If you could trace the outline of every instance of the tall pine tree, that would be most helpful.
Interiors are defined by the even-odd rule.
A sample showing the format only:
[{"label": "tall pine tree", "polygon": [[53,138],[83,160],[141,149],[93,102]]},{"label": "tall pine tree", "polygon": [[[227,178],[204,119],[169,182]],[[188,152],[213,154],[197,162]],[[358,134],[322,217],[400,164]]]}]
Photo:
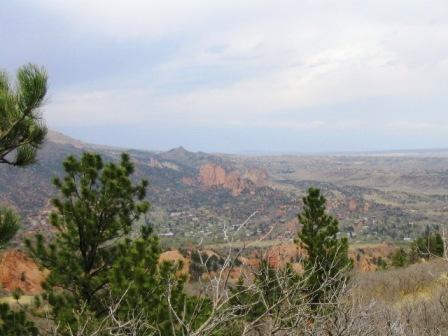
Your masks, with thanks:
[{"label": "tall pine tree", "polygon": [[138,184],[134,184],[131,179],[134,167],[127,154],[123,154],[119,163],[110,162],[105,164],[100,156],[94,153],[84,153],[80,159],[70,156],[64,162],[65,175],[63,179],[54,179],[54,185],[60,192],[59,198],[51,200],[55,210],[49,217],[55,232],[49,243],[40,234],[33,240],[28,240],[27,245],[34,258],[50,272],[44,284],[45,293],[42,298],[51,308],[49,313],[59,326],[59,332],[68,334],[81,328],[80,319],[75,313],[81,307],[85,307],[88,314],[98,321],[106,317],[112,304],[121,301],[120,307],[116,311],[117,316],[125,320],[135,313],[145,317],[145,324],[162,331],[162,335],[173,335],[181,326],[172,318],[166,297],[168,284],[170,284],[172,306],[180,312],[188,313],[194,309],[194,305],[183,292],[184,278],[177,276],[179,269],[175,264],[159,263],[160,248],[157,237],[152,234],[150,228],[143,226],[141,236],[137,238],[131,237],[134,224],[149,210],[149,204],[145,199],[147,182],[143,180]]},{"label": "tall pine tree", "polygon": [[321,194],[319,189],[314,188],[310,188],[307,195],[303,199],[304,206],[302,212],[298,214],[299,221],[303,226],[298,235],[297,243],[306,253],[304,264],[305,277],[307,282],[307,290],[310,296],[311,303],[315,306],[326,301],[333,293],[344,279],[345,272],[351,268],[352,263],[348,256],[348,242],[347,238],[338,239],[337,234],[339,229],[337,219],[326,213],[326,198]]},{"label": "tall pine tree", "polygon": [[[29,165],[35,162],[37,151],[43,143],[47,132],[45,125],[41,121],[38,109],[42,104],[47,91],[47,76],[44,69],[34,65],[29,64],[18,69],[16,84],[11,83],[6,72],[0,71],[0,163],[20,167]],[[1,303],[0,308],[0,335],[37,335],[37,330],[32,322],[28,321],[24,312],[11,310],[6,303]],[[20,221],[18,215],[8,208],[0,208],[0,249],[4,248],[7,243],[11,240],[18,230]]]},{"label": "tall pine tree", "polygon": [[[38,109],[42,104],[47,90],[47,76],[44,69],[32,64],[28,64],[20,68],[17,73],[16,84],[11,83],[6,72],[0,70],[0,163],[21,167],[26,166],[35,162],[37,151],[43,143],[47,130],[45,126],[41,121]],[[9,209],[0,208],[0,246],[4,246],[15,234],[19,227],[19,218]]]},{"label": "tall pine tree", "polygon": [[112,163],[104,164],[100,156],[93,153],[84,153],[80,161],[70,155],[64,162],[65,176],[62,180],[57,178],[53,181],[62,196],[51,201],[56,210],[50,214],[50,222],[56,231],[49,245],[40,234],[35,240],[26,242],[34,258],[51,271],[44,285],[45,293],[44,297],[53,308],[53,313],[57,319],[63,323],[69,323],[73,318],[72,309],[86,304],[91,311],[100,314],[108,309],[103,301],[114,261],[122,253],[116,245],[131,232],[133,223],[148,210],[149,205],[144,199],[147,182],[143,181],[138,185],[133,185],[130,179],[133,170],[133,166],[127,155],[123,155],[119,164]]},{"label": "tall pine tree", "polygon": [[3,249],[6,245],[14,236],[18,230],[20,221],[19,216],[15,212],[10,209],[6,208],[0,208],[0,249]]}]

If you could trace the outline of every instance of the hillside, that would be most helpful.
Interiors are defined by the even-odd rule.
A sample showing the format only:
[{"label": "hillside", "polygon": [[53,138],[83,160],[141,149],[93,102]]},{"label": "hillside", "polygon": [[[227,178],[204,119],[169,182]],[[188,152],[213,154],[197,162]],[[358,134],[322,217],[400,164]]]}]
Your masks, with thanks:
[{"label": "hillside", "polygon": [[[241,222],[256,210],[260,211],[260,216],[257,220],[257,229],[270,225],[270,219],[274,218],[276,209],[284,205],[294,206],[295,198],[288,193],[257,183],[262,179],[267,179],[265,172],[260,172],[260,177],[253,169],[248,176],[238,170],[228,161],[216,155],[201,153],[193,153],[180,148],[165,152],[152,152],[128,150],[136,166],[135,179],[146,178],[151,183],[147,194],[153,210],[149,219],[161,234],[173,233],[177,237],[195,240],[203,236],[218,240],[224,227]],[[7,167],[0,167],[0,183],[1,203],[12,207],[21,213],[25,223],[24,234],[37,230],[46,229],[46,212],[50,209],[49,200],[55,194],[51,183],[52,177],[62,175],[61,163],[67,155],[79,156],[82,151],[96,151],[102,154],[105,160],[116,160],[123,150],[99,146],[91,145],[67,138],[59,134],[50,133],[49,139],[39,154],[39,162],[35,165],[22,169],[14,169]],[[252,235],[253,227],[250,232],[241,234]]]},{"label": "hillside", "polygon": [[[136,164],[136,177],[149,179],[148,197],[153,207],[148,219],[162,237],[170,237],[170,245],[185,241],[197,242],[201,239],[211,242],[222,241],[224,228],[230,232],[256,211],[246,230],[239,231],[239,238],[251,239],[264,236],[268,239],[290,240],[298,228],[296,215],[300,207],[300,197],[309,186],[320,187],[328,198],[329,209],[341,220],[342,231],[355,240],[401,240],[413,237],[427,228],[443,224],[447,209],[446,205],[448,182],[448,159],[443,157],[397,156],[390,155],[368,156],[244,156],[201,153],[194,153],[181,147],[165,152],[127,150]],[[62,175],[61,163],[67,155],[80,155],[82,151],[96,151],[102,154],[106,160],[116,160],[123,149],[87,144],[55,132],[50,132],[48,141],[39,154],[38,164],[22,169],[0,166],[0,203],[14,208],[21,213],[24,220],[24,235],[36,230],[48,229],[46,220],[50,197],[55,196],[51,184],[52,177]]]}]

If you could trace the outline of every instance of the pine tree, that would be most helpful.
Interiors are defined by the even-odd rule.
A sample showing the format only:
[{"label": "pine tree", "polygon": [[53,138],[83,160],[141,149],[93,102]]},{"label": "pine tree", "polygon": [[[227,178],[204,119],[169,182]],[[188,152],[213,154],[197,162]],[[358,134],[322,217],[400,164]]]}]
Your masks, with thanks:
[{"label": "pine tree", "polygon": [[0,335],[5,336],[38,336],[38,330],[34,324],[34,323],[28,320],[24,311],[14,311],[9,308],[8,304],[2,303],[0,306]]},{"label": "pine tree", "polygon": [[391,260],[392,266],[397,267],[403,267],[407,265],[409,261],[408,259],[408,255],[404,249],[402,248],[398,248],[393,254]]},{"label": "pine tree", "polygon": [[[109,276],[115,260],[121,252],[115,243],[124,238],[130,233],[133,223],[148,210],[149,205],[144,199],[147,182],[143,181],[138,185],[134,186],[129,178],[133,171],[133,166],[128,156],[124,154],[119,164],[110,163],[104,164],[100,156],[92,153],[84,153],[79,161],[71,155],[63,163],[66,174],[63,180],[56,178],[54,184],[61,194],[61,198],[53,198],[52,203],[56,210],[50,214],[50,222],[56,231],[51,243],[47,244],[42,235],[37,235],[34,242],[26,241],[32,255],[43,266],[51,271],[44,285],[46,292],[44,298],[53,306],[53,312],[59,320],[66,322],[71,320],[73,306],[87,305],[93,312],[100,313],[108,308],[102,302],[105,289],[109,282]],[[53,290],[55,287],[62,288],[63,292]]]},{"label": "pine tree", "polygon": [[7,243],[12,239],[18,230],[20,221],[19,216],[14,212],[10,209],[6,208],[0,208],[0,249],[4,248]]},{"label": "pine tree", "polygon": [[10,82],[5,72],[0,72],[0,163],[5,163],[11,165],[22,167],[34,163],[36,159],[37,150],[42,146],[47,132],[45,125],[41,121],[38,109],[43,102],[47,91],[47,76],[45,70],[32,64],[29,64],[20,68],[17,73],[17,83],[14,87]]},{"label": "pine tree", "polygon": [[[170,303],[178,315],[189,321],[194,321],[193,327],[198,326],[207,317],[208,305],[208,300],[186,295],[184,291],[186,276],[180,274],[183,263],[159,262],[160,250],[157,237],[151,234],[151,229],[143,227],[141,238],[131,240],[127,239],[119,245],[117,257],[110,275],[110,288],[114,297],[119,297],[126,291],[126,303],[119,308],[118,315],[125,319],[133,312],[144,314],[146,321],[157,327],[161,335],[180,335],[188,333],[173,315],[168,305],[168,295],[170,299]],[[147,335],[144,331],[141,335]]]},{"label": "pine tree", "polygon": [[[285,266],[277,265],[271,265],[268,259],[262,258],[249,284],[244,279],[244,275],[240,277],[237,282],[230,290],[231,294],[230,306],[238,307],[236,313],[242,318],[240,322],[246,321],[251,322],[259,320],[254,326],[254,333],[266,335],[265,322],[269,325],[269,321],[276,320],[286,331],[291,325],[292,311],[297,311],[292,307],[297,307],[303,302],[301,293],[300,276],[288,262]],[[233,320],[228,324],[238,325]]]},{"label": "pine tree", "polygon": [[323,303],[327,300],[327,295],[331,295],[333,291],[337,289],[340,284],[344,280],[346,272],[351,268],[352,263],[348,256],[348,242],[347,238],[338,239],[337,235],[338,231],[338,220],[330,215],[326,213],[326,198],[321,194],[319,189],[314,188],[310,188],[307,195],[303,199],[304,206],[302,212],[298,214],[299,221],[303,226],[298,235],[297,243],[306,253],[306,258],[304,262],[304,276],[307,280],[307,290],[310,296],[310,300],[313,305]]},{"label": "pine tree", "polygon": [[[6,72],[0,71],[0,163],[22,167],[34,163],[36,159],[37,151],[43,143],[47,131],[45,126],[41,121],[37,110],[41,105],[44,99],[47,89],[47,76],[44,69],[34,65],[29,64],[20,68],[17,73],[17,82],[15,86],[11,84]],[[13,237],[19,228],[19,218],[9,209],[0,208],[0,247],[2,247]]]},{"label": "pine tree", "polygon": [[50,242],[46,242],[43,236],[39,235],[32,241],[28,240],[27,245],[34,258],[51,272],[43,285],[45,292],[42,298],[52,307],[50,313],[59,325],[62,333],[76,330],[81,327],[79,319],[74,313],[80,307],[86,307],[90,315],[99,321],[107,315],[111,304],[121,301],[116,314],[124,320],[136,312],[145,316],[147,324],[157,327],[165,335],[172,335],[180,326],[172,327],[170,313],[166,296],[170,283],[171,305],[180,312],[188,314],[193,310],[193,302],[183,292],[185,278],[177,275],[180,265],[159,262],[160,249],[158,240],[147,226],[143,226],[141,236],[136,238],[132,237],[133,225],[149,210],[149,204],[145,199],[146,180],[134,185],[130,178],[135,168],[127,154],[123,154],[119,163],[104,163],[100,156],[94,153],[84,153],[79,160],[71,156],[66,159],[64,165],[66,176],[62,179],[55,178],[54,185],[60,192],[60,197],[52,200],[55,211],[51,213],[50,220],[55,232]]},{"label": "pine tree", "polygon": [[[277,270],[269,264],[268,260],[262,259],[258,268],[258,270],[254,275],[253,281],[256,289],[255,291],[251,290],[254,286],[244,284],[244,278],[240,277],[234,287],[231,291],[234,297],[231,301],[232,305],[244,307],[239,314],[249,321],[252,321],[265,314],[268,307],[274,306],[282,295],[282,287],[277,277]],[[270,313],[275,314],[276,310]],[[277,309],[281,309],[280,305]]]},{"label": "pine tree", "polygon": [[[47,89],[47,77],[45,70],[34,65],[29,64],[20,68],[17,73],[17,83],[14,88],[5,72],[0,71],[0,163],[21,167],[26,166],[35,162],[37,151],[43,143],[47,132],[45,125],[41,121],[37,109],[42,105]],[[3,303],[0,307],[0,335],[37,335],[37,329],[32,322],[27,319],[24,311],[11,310],[7,304]],[[5,208],[0,208],[0,250],[8,243],[18,231],[20,219],[12,210]]]},{"label": "pine tree", "polygon": [[416,255],[412,259],[423,258],[428,259],[431,257],[442,257],[444,252],[444,246],[442,237],[438,232],[431,234],[432,233],[427,233],[423,236],[416,239],[413,243],[411,247],[415,254]]}]

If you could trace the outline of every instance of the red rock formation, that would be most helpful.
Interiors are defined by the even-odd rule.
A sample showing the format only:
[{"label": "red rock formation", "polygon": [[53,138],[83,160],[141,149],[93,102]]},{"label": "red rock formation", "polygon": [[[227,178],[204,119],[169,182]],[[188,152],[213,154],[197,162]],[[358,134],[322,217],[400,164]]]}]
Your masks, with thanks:
[{"label": "red rock formation", "polygon": [[227,175],[225,169],[217,165],[207,164],[200,167],[199,174],[199,179],[201,183],[205,186],[209,187],[214,186],[222,186],[226,183]]},{"label": "red rock formation", "polygon": [[349,250],[349,256],[354,262],[354,268],[362,272],[367,272],[376,270],[379,267],[374,263],[374,259],[378,259],[381,258],[386,259],[397,249],[396,245],[389,243],[384,242],[379,244],[363,247],[356,247]]},{"label": "red rock formation", "polygon": [[233,171],[228,173],[224,168],[218,165],[212,164],[205,164],[200,167],[198,179],[201,185],[205,186],[206,188],[215,187],[221,187],[231,191],[233,196],[238,196],[245,190],[249,187],[247,180],[243,179],[237,171]]},{"label": "red rock formation", "polygon": [[357,210],[358,206],[357,201],[354,199],[350,199],[348,204],[348,208],[350,212],[353,212]]},{"label": "red rock formation", "polygon": [[220,165],[214,164],[204,164],[199,168],[199,172],[197,178],[185,177],[182,178],[182,183],[189,186],[199,185],[206,188],[219,187],[229,190],[233,196],[239,196],[244,191],[248,191],[253,195],[255,195],[254,190],[249,190],[252,183],[258,186],[265,185],[268,179],[268,175],[266,171],[257,169],[250,169],[242,173],[236,170],[228,171]]},{"label": "red rock formation", "polygon": [[358,266],[357,264],[357,269],[361,272],[369,272],[377,270],[378,267],[373,263],[371,258],[365,257],[363,258],[362,259]]},{"label": "red rock formation", "polygon": [[45,272],[41,271],[33,261],[22,252],[15,250],[10,250],[3,254],[0,264],[0,282],[3,288],[12,291],[16,289],[21,289],[26,294],[32,294],[32,295],[40,293],[42,289],[41,285],[46,276]]}]

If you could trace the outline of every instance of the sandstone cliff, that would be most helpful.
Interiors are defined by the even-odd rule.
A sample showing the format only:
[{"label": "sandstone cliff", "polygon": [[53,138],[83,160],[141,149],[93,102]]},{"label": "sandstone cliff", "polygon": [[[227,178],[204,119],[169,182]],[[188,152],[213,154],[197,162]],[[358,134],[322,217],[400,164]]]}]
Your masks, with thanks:
[{"label": "sandstone cliff", "polygon": [[39,294],[42,290],[41,284],[45,279],[45,272],[42,272],[34,262],[22,252],[15,250],[10,250],[3,254],[0,264],[0,282],[3,288],[9,291],[12,291],[16,289],[21,289],[26,294]]},{"label": "sandstone cliff", "polygon": [[230,191],[233,196],[238,196],[245,190],[249,188],[249,180],[243,179],[237,171],[228,172],[222,167],[218,165],[212,164],[205,164],[200,167],[198,179],[201,185],[207,188],[212,187],[221,187]]}]

